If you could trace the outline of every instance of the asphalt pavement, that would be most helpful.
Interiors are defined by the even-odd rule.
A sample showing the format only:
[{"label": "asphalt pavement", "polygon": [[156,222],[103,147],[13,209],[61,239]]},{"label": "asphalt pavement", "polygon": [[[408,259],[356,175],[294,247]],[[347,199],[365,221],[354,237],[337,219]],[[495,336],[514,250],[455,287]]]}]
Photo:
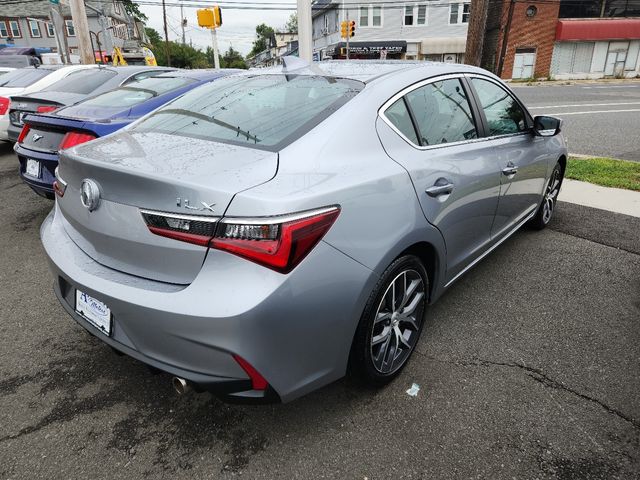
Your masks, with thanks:
[{"label": "asphalt pavement", "polygon": [[528,107],[533,115],[552,115],[564,119],[564,132],[571,153],[618,158],[636,161],[640,161],[640,98],[640,81],[624,81],[622,82],[599,82],[565,85],[561,82],[540,86],[528,86],[515,83],[511,85],[516,93]]},{"label": "asphalt pavement", "polygon": [[[542,232],[522,230],[456,283],[427,314],[427,323],[417,350],[401,376],[384,390],[370,390],[344,379],[287,405],[230,406],[206,394],[177,397],[166,374],[152,374],[143,364],[117,354],[74,323],[58,304],[38,234],[40,225],[53,204],[33,194],[19,179],[11,150],[0,148],[0,479],[10,479],[267,478],[305,478],[374,479],[401,478],[450,479],[631,479],[640,477],[640,219],[561,203],[552,227]],[[405,392],[414,382],[421,388],[414,398]]]}]

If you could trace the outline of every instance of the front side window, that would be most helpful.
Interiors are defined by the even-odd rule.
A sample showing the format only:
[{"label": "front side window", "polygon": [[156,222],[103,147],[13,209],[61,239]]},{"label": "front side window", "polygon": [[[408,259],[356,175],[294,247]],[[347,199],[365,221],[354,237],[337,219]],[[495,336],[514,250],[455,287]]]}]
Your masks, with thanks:
[{"label": "front side window", "polygon": [[420,143],[424,146],[456,142],[477,138],[477,133],[469,102],[465,91],[459,79],[451,79],[431,83],[410,92],[405,96],[413,113],[420,136]]},{"label": "front side window", "polygon": [[22,37],[20,28],[19,26],[19,22],[16,20],[11,20],[10,22],[9,20],[9,25],[11,33],[11,36],[15,38],[20,38]]},{"label": "front side window", "polygon": [[493,136],[497,135],[514,134],[527,130],[527,124],[524,110],[520,106],[516,100],[505,90],[492,82],[478,78],[472,78],[471,81],[475,89],[482,108],[485,114],[487,120],[489,131],[489,135]]},{"label": "front side window", "polygon": [[407,110],[404,98],[401,98],[393,103],[384,113],[385,117],[408,139],[415,144],[419,144],[419,141],[409,111]]},{"label": "front side window", "polygon": [[75,31],[72,20],[65,20],[65,23],[67,36],[72,37],[76,36],[75,35]]},{"label": "front side window", "polygon": [[303,75],[256,75],[243,77],[227,77],[193,90],[164,106],[136,125],[131,131],[146,132],[161,132],[166,134],[199,138],[214,141],[219,141],[270,150],[278,150],[306,133],[356,95],[364,86],[361,82],[345,79]]},{"label": "front side window", "polygon": [[360,7],[360,15],[359,27],[368,27],[369,25],[369,7]]},{"label": "front side window", "polygon": [[41,37],[40,27],[38,22],[34,20],[29,20],[29,27],[31,36],[36,38]]},{"label": "front side window", "polygon": [[116,76],[116,72],[102,68],[96,68],[77,71],[70,74],[64,78],[43,89],[43,91],[48,91],[72,93],[83,94],[90,94],[99,87]]}]

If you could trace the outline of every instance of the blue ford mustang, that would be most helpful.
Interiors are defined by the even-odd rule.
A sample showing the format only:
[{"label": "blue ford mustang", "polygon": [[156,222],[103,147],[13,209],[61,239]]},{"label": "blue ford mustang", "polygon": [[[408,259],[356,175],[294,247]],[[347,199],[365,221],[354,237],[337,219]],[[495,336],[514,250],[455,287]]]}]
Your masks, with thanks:
[{"label": "blue ford mustang", "polygon": [[46,114],[28,114],[24,120],[25,125],[14,147],[20,162],[20,177],[39,195],[53,199],[53,182],[59,151],[117,131],[135,120],[188,91],[201,85],[239,71],[238,70],[198,70],[174,71],[128,83],[118,88]]}]

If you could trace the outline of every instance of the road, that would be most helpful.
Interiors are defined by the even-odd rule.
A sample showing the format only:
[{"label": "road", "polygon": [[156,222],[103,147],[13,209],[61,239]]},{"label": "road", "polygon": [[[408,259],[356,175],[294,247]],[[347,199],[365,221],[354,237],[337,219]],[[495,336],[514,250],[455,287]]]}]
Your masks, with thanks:
[{"label": "road", "polygon": [[627,82],[621,83],[585,83],[570,85],[520,86],[516,84],[511,85],[530,110],[533,115],[547,114],[560,117],[564,120],[564,130],[571,153],[611,157],[636,161],[640,161],[640,82]]},{"label": "road", "polygon": [[[287,405],[235,406],[224,404],[207,394],[176,397],[167,374],[154,375],[140,363],[118,355],[73,322],[58,304],[37,232],[53,203],[35,196],[19,179],[11,150],[0,150],[0,292],[0,479],[107,479],[284,478],[574,479],[629,479],[640,475],[640,241],[640,219],[560,203],[554,227],[541,232],[521,231],[465,276],[427,313],[427,324],[416,352],[398,380],[376,392],[344,379]],[[405,392],[414,382],[421,387],[415,398]]]}]

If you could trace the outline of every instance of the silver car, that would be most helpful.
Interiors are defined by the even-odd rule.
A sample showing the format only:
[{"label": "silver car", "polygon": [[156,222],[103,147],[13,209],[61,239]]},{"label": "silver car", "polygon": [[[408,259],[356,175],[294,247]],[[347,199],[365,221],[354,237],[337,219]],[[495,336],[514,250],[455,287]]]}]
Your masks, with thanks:
[{"label": "silver car", "polygon": [[541,229],[551,220],[566,164],[567,152],[558,118],[532,116],[504,82],[482,69],[461,65],[426,63],[341,61],[304,67],[296,64],[227,77],[187,93],[120,132],[64,151],[57,172],[55,209],[44,222],[40,234],[55,277],[55,292],[66,311],[84,328],[114,348],[171,375],[176,389],[209,390],[231,401],[290,401],[352,372],[370,385],[383,385],[398,375],[414,350],[425,322],[425,306],[436,301],[452,283],[526,223]]}]

